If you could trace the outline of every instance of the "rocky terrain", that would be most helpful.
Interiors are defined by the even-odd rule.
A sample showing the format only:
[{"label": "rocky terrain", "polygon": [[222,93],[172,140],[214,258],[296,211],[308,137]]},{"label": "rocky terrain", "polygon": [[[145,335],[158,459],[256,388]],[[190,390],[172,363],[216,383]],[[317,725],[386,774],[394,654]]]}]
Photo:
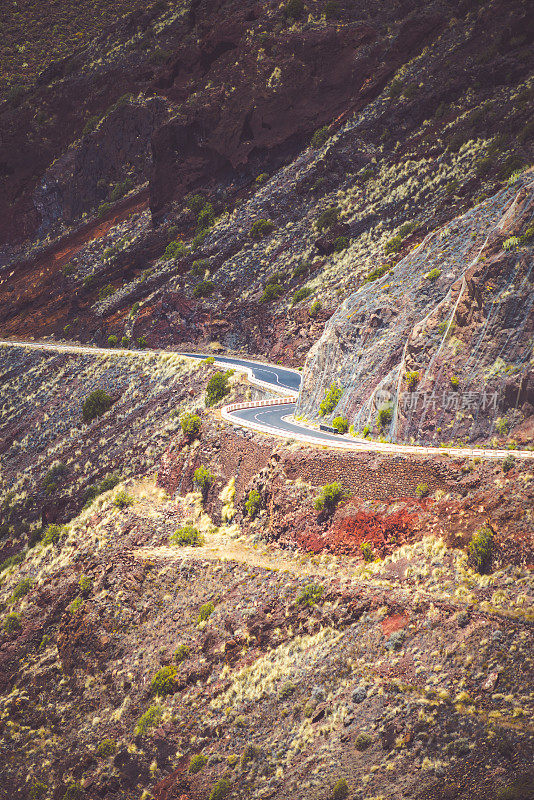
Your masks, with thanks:
[{"label": "rocky terrain", "polygon": [[[533,17],[527,0],[387,0],[267,0],[115,1],[8,0],[0,13],[0,338],[98,345],[108,350],[52,351],[0,345],[0,800],[534,800],[532,667],[534,500],[533,461],[513,454],[534,447],[534,324]],[[333,424],[368,443],[368,450],[328,449],[238,429],[223,420],[222,404],[270,396],[243,376],[179,355],[179,351],[238,354],[300,368],[303,381],[295,416],[312,426]],[[437,454],[388,454],[372,449],[374,440],[441,446]],[[479,446],[510,451],[487,461]]]}]

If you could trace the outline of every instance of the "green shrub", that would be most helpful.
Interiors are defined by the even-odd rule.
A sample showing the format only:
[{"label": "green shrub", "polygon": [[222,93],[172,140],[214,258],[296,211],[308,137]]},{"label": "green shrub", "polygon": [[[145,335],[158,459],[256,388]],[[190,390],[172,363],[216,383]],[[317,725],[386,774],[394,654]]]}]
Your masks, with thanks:
[{"label": "green shrub", "polygon": [[500,436],[505,436],[509,433],[510,427],[509,420],[505,417],[498,417],[495,421],[495,427]]},{"label": "green shrub", "polygon": [[84,500],[84,505],[90,504],[96,497],[105,492],[115,488],[121,480],[121,475],[118,473],[111,473],[104,478],[99,484],[88,487],[85,493]]},{"label": "green shrub", "polygon": [[191,266],[190,274],[195,277],[202,277],[205,273],[208,268],[208,262],[206,259],[194,260]]},{"label": "green shrub", "polygon": [[134,504],[134,498],[130,495],[124,490],[120,490],[115,497],[113,501],[113,505],[117,508],[121,510]]},{"label": "green shrub", "polygon": [[121,346],[122,348],[126,348],[129,346],[130,342],[129,338],[127,336],[123,336],[121,339]]},{"label": "green shrub", "polygon": [[136,341],[138,348],[143,349],[147,347],[147,341],[144,335],[142,335],[136,339]]},{"label": "green shrub", "polygon": [[245,503],[247,513],[250,518],[254,518],[257,514],[261,506],[261,496],[257,489],[251,489],[248,494],[248,497]]},{"label": "green shrub", "polygon": [[4,632],[10,634],[21,628],[20,614],[14,612],[10,612],[4,619],[3,624],[3,628]]},{"label": "green shrub", "polygon": [[207,365],[211,365],[215,364],[215,359],[213,356],[209,356],[204,359],[203,359],[202,363],[206,364]]},{"label": "green shrub", "polygon": [[15,602],[25,596],[29,593],[33,585],[33,580],[29,577],[23,579],[17,583],[13,590],[11,597],[11,601]]},{"label": "green shrub", "polygon": [[174,653],[174,660],[177,664],[181,663],[188,658],[190,654],[190,647],[184,644],[180,644],[177,648]]},{"label": "green shrub", "polygon": [[47,526],[41,542],[42,541],[42,545],[57,544],[62,536],[66,533],[66,527],[55,524],[51,524]]},{"label": "green shrub", "polygon": [[87,593],[91,591],[93,586],[93,579],[89,576],[85,575],[81,575],[79,579],[79,585],[81,593]]},{"label": "green shrub", "polygon": [[59,462],[51,467],[47,472],[43,480],[43,487],[46,493],[49,494],[53,493],[68,471],[66,466]]},{"label": "green shrub", "polygon": [[199,193],[189,196],[185,199],[185,203],[188,208],[196,214],[198,214],[206,204],[207,201],[203,195]]},{"label": "green shrub", "polygon": [[250,237],[255,240],[258,240],[268,235],[274,231],[275,227],[274,223],[272,221],[265,219],[257,219],[253,224],[250,231]]},{"label": "green shrub", "polygon": [[169,538],[169,544],[177,546],[201,546],[203,542],[202,536],[196,528],[190,525],[186,525],[176,530]]},{"label": "green shrub", "polygon": [[39,780],[34,780],[31,785],[29,789],[29,800],[40,800],[46,797],[48,790],[48,786]]},{"label": "green shrub", "polygon": [[309,312],[308,312],[311,317],[314,318],[319,314],[322,309],[322,305],[319,300],[315,300],[310,307]]},{"label": "green shrub", "polygon": [[426,280],[435,281],[441,276],[442,272],[442,270],[438,268],[434,268],[427,273],[424,276]]},{"label": "green shrub", "polygon": [[163,256],[163,260],[168,261],[177,258],[181,258],[187,255],[187,248],[182,240],[172,240],[167,246]]},{"label": "green shrub", "polygon": [[360,751],[366,750],[372,743],[372,737],[367,734],[361,733],[356,738],[354,744],[355,748]]},{"label": "green shrub", "polygon": [[197,620],[197,624],[206,621],[211,615],[215,609],[213,602],[209,601],[201,606]]},{"label": "green shrub", "polygon": [[139,310],[140,306],[139,302],[135,302],[133,305],[129,316],[132,317],[136,315]]},{"label": "green shrub", "polygon": [[374,556],[370,542],[361,542],[360,548],[362,555],[364,561],[368,563],[374,561]]},{"label": "green shrub", "polygon": [[98,207],[96,214],[98,218],[102,218],[106,213],[112,209],[112,204],[108,202],[102,202]]},{"label": "green shrub", "polygon": [[386,254],[397,253],[401,249],[402,245],[402,237],[398,234],[386,241],[385,250]]},{"label": "green shrub", "polygon": [[493,546],[493,531],[490,526],[486,524],[476,531],[473,535],[468,545],[468,560],[471,566],[482,575],[490,570]]},{"label": "green shrub", "polygon": [[419,371],[410,371],[404,374],[405,380],[407,385],[410,390],[412,390],[416,387],[420,380],[420,375]]},{"label": "green shrub", "polygon": [[324,7],[324,14],[327,19],[338,19],[341,15],[341,6],[337,0],[327,0],[327,1]]},{"label": "green shrub", "polygon": [[383,276],[387,272],[391,269],[391,264],[384,264],[370,271],[364,279],[364,283],[372,282]]},{"label": "green shrub", "polygon": [[82,135],[85,136],[94,131],[99,123],[101,118],[99,115],[91,115],[87,120],[82,130]]},{"label": "green shrub", "polygon": [[207,762],[207,757],[201,753],[193,755],[190,761],[188,771],[192,774],[196,774],[203,769]]},{"label": "green shrub", "polygon": [[325,397],[321,403],[319,411],[320,415],[324,416],[331,413],[337,405],[342,395],[342,388],[335,380],[326,392]]},{"label": "green shrub", "polygon": [[206,297],[211,295],[215,290],[215,284],[209,280],[205,280],[200,282],[194,287],[193,292],[193,296],[197,298]]},{"label": "green shrub", "polygon": [[262,295],[259,302],[270,302],[276,299],[285,292],[282,286],[276,283],[268,283],[265,287]]},{"label": "green shrub", "polygon": [[450,383],[452,388],[457,389],[459,386],[459,378],[456,376],[451,376],[450,379]]},{"label": "green shrub", "polygon": [[269,177],[269,173],[261,173],[256,177],[255,182],[257,185],[261,185],[267,181]]},{"label": "green shrub", "polygon": [[294,684],[288,681],[282,686],[280,690],[278,695],[280,700],[284,700],[291,696],[295,692],[296,688]]},{"label": "green shrub", "polygon": [[311,146],[315,148],[319,148],[323,146],[330,137],[330,130],[328,125],[325,125],[314,133],[311,139]]},{"label": "green shrub", "polygon": [[177,689],[177,684],[176,680],[177,674],[176,667],[170,664],[159,669],[152,679],[150,687],[150,692],[152,695],[163,696],[173,694]]},{"label": "green shrub", "polygon": [[13,555],[12,555],[5,559],[0,566],[0,573],[4,571],[12,566],[16,566],[24,561],[25,557],[24,553],[18,553]]},{"label": "green shrub", "polygon": [[83,607],[83,601],[81,597],[77,596],[70,604],[68,607],[69,612],[74,615],[81,611]]},{"label": "green shrub", "polygon": [[502,471],[505,473],[509,471],[513,468],[515,464],[515,460],[513,456],[514,455],[508,454],[504,459],[502,463]]},{"label": "green shrub", "polygon": [[322,212],[316,221],[315,225],[318,232],[322,232],[332,226],[338,221],[341,209],[338,205],[332,205]]},{"label": "green shrub", "polygon": [[118,343],[118,337],[115,335],[110,335],[108,338],[107,343],[108,341],[108,346],[112,347],[116,347]]},{"label": "green shrub", "polygon": [[292,305],[296,305],[296,304],[309,297],[314,291],[309,287],[302,287],[295,291],[292,300]]},{"label": "green shrub", "polygon": [[106,393],[103,389],[97,389],[89,394],[82,406],[82,415],[85,422],[87,423],[107,412],[114,402],[113,398]]},{"label": "green shrub", "polygon": [[230,790],[231,786],[230,782],[225,778],[221,778],[216,784],[211,791],[209,796],[209,800],[222,800],[227,797]]},{"label": "green shrub", "polygon": [[162,707],[155,705],[153,705],[141,716],[135,727],[135,734],[141,736],[145,735],[148,730],[156,725],[162,716]]},{"label": "green shrub", "polygon": [[334,252],[341,252],[349,247],[349,238],[343,235],[338,237],[334,241]]},{"label": "green shrub", "polygon": [[531,241],[534,237],[534,225],[529,227],[525,230],[525,232],[520,237],[520,242],[521,244],[525,244]]},{"label": "green shrub", "polygon": [[184,435],[191,437],[195,437],[199,434],[201,426],[201,420],[199,416],[195,414],[191,413],[187,413],[181,417],[180,424]]},{"label": "green shrub", "polygon": [[81,785],[79,782],[71,782],[67,787],[66,791],[63,796],[61,800],[82,800],[85,794]]},{"label": "green shrub", "polygon": [[310,583],[303,588],[297,597],[297,603],[306,607],[310,607],[316,604],[321,598],[324,592],[324,587],[321,585]]},{"label": "green shrub", "polygon": [[207,232],[212,225],[214,224],[215,220],[214,210],[211,203],[206,203],[199,213],[197,219],[197,234],[201,232]]},{"label": "green shrub", "polygon": [[111,756],[115,754],[117,747],[116,741],[109,739],[105,739],[100,742],[95,751],[95,755],[100,758],[106,758]]},{"label": "green shrub", "polygon": [[509,237],[504,241],[502,246],[504,250],[508,251],[509,250],[514,250],[519,247],[520,241],[518,237],[514,236]]},{"label": "green shrub", "polygon": [[128,193],[134,186],[132,179],[128,178],[123,181],[116,184],[113,188],[110,194],[110,199],[113,203],[118,200]]},{"label": "green shrub", "polygon": [[320,494],[314,499],[314,510],[321,511],[325,509],[329,510],[333,509],[342,498],[343,496],[343,490],[339,482],[335,481],[322,487]]},{"label": "green shrub", "polygon": [[195,484],[202,495],[205,498],[212,483],[215,477],[205,466],[201,465],[195,470],[193,478]]},{"label": "green shrub", "polygon": [[427,483],[420,483],[416,488],[416,495],[418,499],[422,499],[428,496],[429,492],[429,487]]},{"label": "green shrub", "polygon": [[342,434],[346,433],[349,427],[348,421],[342,416],[337,416],[332,420],[332,425],[338,432],[338,433]]},{"label": "green shrub", "polygon": [[392,407],[384,407],[379,410],[377,418],[377,426],[382,430],[384,429],[391,423],[393,415]]},{"label": "green shrub", "polygon": [[348,797],[349,793],[349,787],[345,779],[339,779],[333,787],[332,792],[332,800],[344,800]]},{"label": "green shrub", "polygon": [[212,406],[220,401],[230,392],[229,381],[232,371],[218,371],[212,375],[207,385],[206,392],[206,406]]}]

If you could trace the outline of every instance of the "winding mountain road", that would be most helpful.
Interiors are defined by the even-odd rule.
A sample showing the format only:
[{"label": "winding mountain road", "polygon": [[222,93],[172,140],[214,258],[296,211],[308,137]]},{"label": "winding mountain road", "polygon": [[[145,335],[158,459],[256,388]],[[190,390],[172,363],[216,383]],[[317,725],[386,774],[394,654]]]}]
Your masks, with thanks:
[{"label": "winding mountain road", "polygon": [[[222,367],[230,367],[246,373],[250,382],[255,385],[281,395],[280,399],[273,399],[230,404],[221,409],[221,416],[231,424],[281,437],[338,449],[362,451],[372,451],[392,454],[441,455],[447,454],[460,457],[477,457],[489,459],[501,459],[510,454],[511,450],[498,450],[483,448],[445,448],[387,443],[345,435],[337,435],[298,423],[293,417],[301,381],[299,371],[282,366],[226,356],[215,355],[215,363]],[[36,350],[88,354],[142,356],[171,353],[193,359],[204,360],[207,356],[203,354],[162,350],[148,350],[114,349],[56,343],[0,340],[0,346],[16,347]],[[513,450],[513,456],[520,459],[534,459],[534,451]]]}]

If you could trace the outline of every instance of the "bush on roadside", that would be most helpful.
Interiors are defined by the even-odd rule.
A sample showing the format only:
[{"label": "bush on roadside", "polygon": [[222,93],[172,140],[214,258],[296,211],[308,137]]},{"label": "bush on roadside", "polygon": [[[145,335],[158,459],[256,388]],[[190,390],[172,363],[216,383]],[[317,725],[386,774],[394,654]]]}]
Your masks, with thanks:
[{"label": "bush on roadside", "polygon": [[349,427],[348,421],[342,416],[336,416],[332,422],[332,426],[341,434],[345,434]]},{"label": "bush on roadside", "polygon": [[229,379],[233,372],[231,369],[224,372],[220,371],[213,374],[207,385],[206,392],[206,406],[212,406],[220,401],[230,392]]},{"label": "bush on roadside", "polygon": [[325,416],[331,413],[337,405],[342,394],[341,386],[335,381],[333,381],[330,387],[325,393],[325,397],[321,403],[320,406],[319,412],[321,416]]}]

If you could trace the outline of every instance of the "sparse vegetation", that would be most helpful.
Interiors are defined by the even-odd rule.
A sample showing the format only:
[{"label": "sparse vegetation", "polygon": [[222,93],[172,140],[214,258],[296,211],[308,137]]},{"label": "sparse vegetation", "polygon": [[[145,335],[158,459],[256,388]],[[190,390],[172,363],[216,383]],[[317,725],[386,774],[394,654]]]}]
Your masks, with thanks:
[{"label": "sparse vegetation", "polygon": [[205,499],[212,483],[215,477],[203,464],[195,470],[193,478],[195,486],[196,486],[198,491],[200,491],[204,499]]},{"label": "sparse vegetation", "polygon": [[193,292],[193,296],[196,298],[200,298],[207,297],[214,293],[216,287],[214,283],[210,280],[205,280],[200,282],[194,287]]},{"label": "sparse vegetation", "polygon": [[106,758],[110,757],[116,753],[117,745],[115,741],[111,739],[103,739],[97,747],[95,751],[95,755],[99,758]]},{"label": "sparse vegetation", "polygon": [[301,287],[300,289],[296,290],[293,296],[292,301],[292,305],[295,305],[307,298],[314,292],[310,287]]},{"label": "sparse vegetation", "polygon": [[366,750],[372,743],[372,738],[370,735],[363,733],[359,733],[354,742],[355,748],[360,751]]},{"label": "sparse vegetation", "polygon": [[61,538],[66,535],[66,531],[65,527],[55,524],[49,524],[46,529],[42,539],[42,544],[46,546],[50,544],[58,544]]},{"label": "sparse vegetation", "polygon": [[508,454],[503,460],[502,465],[502,470],[505,474],[506,473],[512,469],[515,465],[515,460],[512,454]]},{"label": "sparse vegetation", "polygon": [[309,312],[310,317],[315,318],[319,314],[322,309],[322,305],[319,300],[315,300],[310,307]]},{"label": "sparse vegetation", "polygon": [[173,259],[182,258],[187,255],[188,251],[186,246],[182,240],[174,240],[169,243],[166,248],[163,256],[163,260],[167,261]]},{"label": "sparse vegetation", "polygon": [[368,542],[361,542],[360,548],[362,555],[364,561],[368,563],[374,561],[374,556],[371,544]]},{"label": "sparse vegetation", "polygon": [[441,275],[443,271],[439,268],[434,268],[425,274],[425,279],[430,281],[433,282],[437,280]]},{"label": "sparse vegetation", "polygon": [[29,593],[34,583],[32,579],[28,577],[23,579],[17,583],[13,590],[11,597],[11,602],[15,602],[25,596]]}]

